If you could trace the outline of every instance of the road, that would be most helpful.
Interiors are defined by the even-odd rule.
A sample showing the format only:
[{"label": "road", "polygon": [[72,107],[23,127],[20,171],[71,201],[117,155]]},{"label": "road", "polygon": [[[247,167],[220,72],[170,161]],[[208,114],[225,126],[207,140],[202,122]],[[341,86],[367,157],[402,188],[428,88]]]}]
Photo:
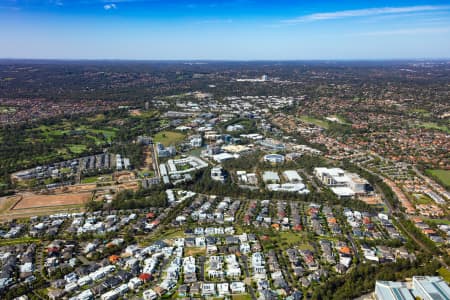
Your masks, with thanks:
[{"label": "road", "polygon": [[156,144],[152,144],[153,152],[152,154],[153,158],[153,166],[156,173],[156,177],[161,177],[159,168],[159,164],[157,152]]},{"label": "road", "polygon": [[198,262],[198,267],[199,265],[198,272],[198,276],[197,281],[204,281],[204,267],[206,259],[206,257],[205,256],[201,256],[197,258]]},{"label": "road", "polygon": [[350,242],[351,243],[353,252],[356,257],[359,257],[359,253],[358,248],[351,234],[349,233],[347,233],[347,237]]},{"label": "road", "polygon": [[[241,263],[241,267],[243,267],[246,278],[246,279],[250,279],[251,278],[249,272],[248,263],[248,259],[246,255],[241,255],[240,259]],[[257,300],[257,298],[252,286],[249,284],[247,285],[252,300]]]}]

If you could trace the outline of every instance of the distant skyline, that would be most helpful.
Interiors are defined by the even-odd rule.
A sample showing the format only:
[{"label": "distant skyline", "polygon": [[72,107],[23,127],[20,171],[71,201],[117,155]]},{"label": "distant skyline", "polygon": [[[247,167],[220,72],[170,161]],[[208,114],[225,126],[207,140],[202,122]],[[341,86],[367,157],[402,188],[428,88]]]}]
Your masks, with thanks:
[{"label": "distant skyline", "polygon": [[446,59],[450,58],[450,1],[320,1],[304,1],[280,0],[276,1],[234,0],[224,1],[182,0],[0,0],[0,58],[61,59],[178,60],[319,60]]}]

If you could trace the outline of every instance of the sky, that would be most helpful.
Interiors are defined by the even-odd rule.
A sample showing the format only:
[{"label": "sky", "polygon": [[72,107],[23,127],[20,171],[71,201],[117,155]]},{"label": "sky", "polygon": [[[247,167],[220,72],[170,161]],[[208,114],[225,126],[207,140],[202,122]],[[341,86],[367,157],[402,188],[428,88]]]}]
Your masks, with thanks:
[{"label": "sky", "polygon": [[310,0],[214,0],[210,1],[200,0],[0,0],[0,58],[66,59],[195,60],[305,60],[428,59],[450,59],[450,1],[408,1],[400,0],[388,1],[336,0],[332,1]]}]

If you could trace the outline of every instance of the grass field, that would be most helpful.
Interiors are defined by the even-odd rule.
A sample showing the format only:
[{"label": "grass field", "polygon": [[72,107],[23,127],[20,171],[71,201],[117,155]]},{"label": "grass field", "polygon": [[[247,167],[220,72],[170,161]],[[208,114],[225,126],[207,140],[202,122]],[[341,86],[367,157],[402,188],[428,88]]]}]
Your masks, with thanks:
[{"label": "grass field", "polygon": [[0,246],[7,246],[21,244],[36,243],[41,241],[38,239],[26,237],[24,237],[22,238],[12,239],[0,240]]},{"label": "grass field", "polygon": [[419,126],[425,128],[430,129],[434,129],[443,131],[447,133],[450,133],[450,128],[448,126],[440,125],[437,124],[432,122],[424,122],[419,125]]},{"label": "grass field", "polygon": [[87,118],[89,121],[101,121],[105,120],[105,115],[101,113],[102,114],[98,114],[93,117]]},{"label": "grass field", "polygon": [[0,106],[0,113],[12,113],[16,111],[17,110],[13,107],[5,106]]},{"label": "grass field", "polygon": [[333,115],[329,116],[332,117],[337,118],[339,123],[346,124],[350,124],[343,116],[337,115]]},{"label": "grass field", "polygon": [[425,218],[421,218],[428,223],[439,225],[443,224],[446,225],[450,225],[450,220],[444,219],[437,219]]},{"label": "grass field", "polygon": [[432,204],[435,202],[432,199],[425,195],[421,194],[414,194],[414,202],[417,204]]},{"label": "grass field", "polygon": [[80,126],[75,128],[74,125],[69,122],[62,122],[62,123],[50,126],[42,125],[38,127],[31,129],[30,130],[38,134],[37,139],[44,139],[50,141],[55,137],[65,135],[63,134],[70,135],[74,131],[82,131],[84,136],[94,139],[97,143],[103,141],[95,135],[103,135],[108,142],[112,141],[116,135],[117,129],[110,127],[106,127],[102,129],[95,129],[88,126]]},{"label": "grass field", "polygon": [[308,240],[305,233],[300,232],[298,233],[286,231],[283,231],[279,233],[279,237],[277,237],[277,240],[281,241],[283,243],[287,243],[289,247],[294,246],[296,246],[303,250],[308,249],[312,250],[311,246],[308,242]]},{"label": "grass field", "polygon": [[232,295],[232,299],[235,300],[250,300],[252,299],[250,295],[248,294],[245,294],[241,295]]},{"label": "grass field", "polygon": [[82,184],[95,183],[98,181],[98,177],[96,176],[92,177],[83,178],[81,181]]},{"label": "grass field", "polygon": [[300,115],[300,120],[302,120],[304,122],[316,125],[317,126],[327,129],[329,128],[329,126],[328,122],[317,118],[311,117],[313,116],[302,115],[301,117]]},{"label": "grass field", "polygon": [[409,112],[421,115],[422,116],[423,116],[427,117],[431,115],[431,113],[425,109],[422,109],[418,108],[416,109],[410,109]]},{"label": "grass field", "polygon": [[142,110],[138,116],[134,116],[134,117],[145,118],[152,118],[158,115],[158,112],[156,111],[144,111]]},{"label": "grass field", "polygon": [[148,169],[144,169],[138,172],[138,176],[141,178],[144,178],[146,174],[147,177],[153,177],[154,175],[154,171]]},{"label": "grass field", "polygon": [[439,275],[443,277],[444,280],[448,283],[450,283],[450,270],[446,269],[445,267],[441,267],[438,271]]},{"label": "grass field", "polygon": [[86,145],[78,144],[74,144],[70,145],[67,145],[69,149],[72,153],[79,154],[83,152],[87,149],[87,147]]},{"label": "grass field", "polygon": [[448,188],[450,187],[450,170],[435,169],[431,169],[426,171],[432,176],[438,179],[442,184]]},{"label": "grass field", "polygon": [[184,134],[178,132],[170,131],[161,131],[154,136],[154,142],[158,143],[162,143],[165,146],[175,145],[175,144],[179,143],[184,140],[185,136]]},{"label": "grass field", "polygon": [[201,255],[205,255],[206,251],[205,248],[189,247],[191,248],[186,248],[185,252],[185,256],[192,256]]}]

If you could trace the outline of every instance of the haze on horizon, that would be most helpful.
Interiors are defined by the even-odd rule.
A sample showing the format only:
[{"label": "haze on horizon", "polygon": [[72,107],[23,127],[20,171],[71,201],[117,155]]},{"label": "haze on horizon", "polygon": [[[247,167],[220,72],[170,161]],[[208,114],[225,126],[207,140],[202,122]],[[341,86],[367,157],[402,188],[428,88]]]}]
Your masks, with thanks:
[{"label": "haze on horizon", "polygon": [[433,1],[421,2],[416,0],[376,1],[304,1],[282,0],[275,1],[235,0],[177,0],[171,1],[155,0],[0,0],[0,36],[2,41],[0,51],[0,58],[63,59],[88,59],[211,60],[297,60],[320,59],[437,59],[450,57],[450,1]]}]

